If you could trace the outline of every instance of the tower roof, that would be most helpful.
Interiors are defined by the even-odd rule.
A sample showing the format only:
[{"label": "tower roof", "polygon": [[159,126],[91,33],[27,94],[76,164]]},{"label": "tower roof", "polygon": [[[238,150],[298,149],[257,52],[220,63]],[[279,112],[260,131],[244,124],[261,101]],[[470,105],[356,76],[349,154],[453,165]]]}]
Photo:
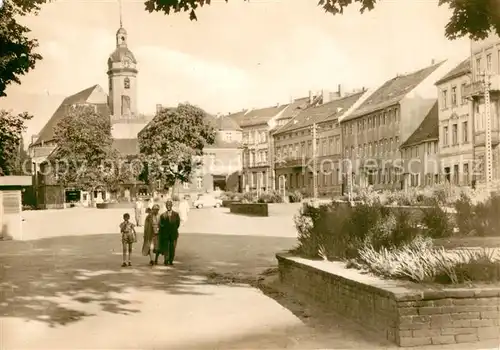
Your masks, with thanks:
[{"label": "tower roof", "polygon": [[121,62],[125,57],[129,57],[134,64],[137,64],[135,57],[131,51],[125,46],[120,46],[115,49],[113,53],[109,56],[108,63],[112,63]]}]

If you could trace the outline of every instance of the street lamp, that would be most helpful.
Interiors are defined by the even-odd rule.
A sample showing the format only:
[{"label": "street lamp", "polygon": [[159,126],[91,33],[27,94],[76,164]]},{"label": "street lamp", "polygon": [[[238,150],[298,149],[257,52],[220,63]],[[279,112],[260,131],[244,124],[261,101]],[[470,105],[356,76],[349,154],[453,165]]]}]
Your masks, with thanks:
[{"label": "street lamp", "polygon": [[312,146],[313,168],[313,199],[316,200],[318,196],[318,188],[317,167],[317,131],[318,127],[316,123],[313,123],[312,128],[311,126],[312,132]]},{"label": "street lamp", "polygon": [[485,170],[486,174],[486,188],[489,193],[491,184],[493,178],[492,167],[492,144],[491,125],[490,86],[491,85],[490,78],[490,72],[486,72],[483,74],[484,80],[483,82],[484,86],[485,110],[486,127],[485,134],[485,158],[486,164]]}]

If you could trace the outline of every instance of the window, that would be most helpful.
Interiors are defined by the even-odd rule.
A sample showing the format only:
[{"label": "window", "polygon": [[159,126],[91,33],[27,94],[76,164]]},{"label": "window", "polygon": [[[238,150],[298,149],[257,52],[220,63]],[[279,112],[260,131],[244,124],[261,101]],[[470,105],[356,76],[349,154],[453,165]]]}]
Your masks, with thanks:
[{"label": "window", "polygon": [[481,59],[480,57],[476,59],[476,75],[479,76],[481,75]]},{"label": "window", "polygon": [[447,107],[448,92],[446,89],[442,91],[442,109],[446,109]]},{"label": "window", "polygon": [[200,177],[198,177],[196,182],[197,188],[197,189],[201,189],[203,186],[203,179]]},{"label": "window", "polygon": [[492,54],[490,53],[491,54],[487,54],[486,59],[486,70],[487,72],[491,72],[492,66]]},{"label": "window", "polygon": [[443,146],[448,146],[448,126],[444,126],[443,129]]},{"label": "window", "polygon": [[232,140],[232,133],[230,132],[226,132],[226,140],[227,142],[231,142]]},{"label": "window", "polygon": [[467,99],[465,95],[466,83],[462,83],[461,86],[461,92],[460,90],[461,96],[461,104],[465,104],[467,103]]},{"label": "window", "polygon": [[457,90],[455,86],[453,88],[452,86],[451,93],[451,104],[452,106],[456,106],[457,104],[457,93],[456,89]]},{"label": "window", "polygon": [[430,155],[432,151],[431,152],[432,148],[432,143],[426,143],[426,151],[427,155]]},{"label": "window", "polygon": [[454,145],[458,144],[458,124],[453,124],[452,127],[452,144]]},{"label": "window", "polygon": [[498,50],[498,62],[497,60],[498,64],[498,69],[497,73],[499,73],[500,75],[500,50]]},{"label": "window", "polygon": [[469,165],[468,163],[464,163],[463,166],[463,181],[466,186],[469,182]]},{"label": "window", "polygon": [[340,137],[337,137],[335,141],[336,143],[336,153],[339,154],[341,150],[340,147]]},{"label": "window", "polygon": [[455,165],[454,166],[453,173],[454,171],[453,176],[454,184],[458,185],[459,183],[459,165],[457,164]]},{"label": "window", "polygon": [[468,143],[468,122],[466,121],[465,120],[462,124],[462,132],[463,138],[462,136],[463,142],[464,143]]},{"label": "window", "polygon": [[185,190],[189,189],[189,183],[188,182],[184,182],[183,185],[183,189],[187,189]]},{"label": "window", "polygon": [[130,87],[130,80],[127,76],[124,80],[124,87],[125,89],[129,89]]}]

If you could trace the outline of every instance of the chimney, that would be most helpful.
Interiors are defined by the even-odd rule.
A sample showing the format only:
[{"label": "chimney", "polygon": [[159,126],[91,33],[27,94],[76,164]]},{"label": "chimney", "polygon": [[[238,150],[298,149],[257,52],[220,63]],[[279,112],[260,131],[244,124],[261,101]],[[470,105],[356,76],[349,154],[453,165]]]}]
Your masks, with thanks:
[{"label": "chimney", "polygon": [[321,92],[322,92],[322,104],[327,104],[325,103],[331,102],[332,98],[331,100],[331,93],[330,95],[329,91],[323,89]]},{"label": "chimney", "polygon": [[35,143],[39,136],[38,134],[35,134],[31,136],[31,142],[32,144]]},{"label": "chimney", "polygon": [[280,107],[280,103],[279,102],[276,104],[276,108],[279,108]]},{"label": "chimney", "polygon": [[431,65],[435,65],[435,59],[432,59],[431,61]]},{"label": "chimney", "polygon": [[291,105],[294,101],[294,99],[292,95],[290,95],[290,103]]},{"label": "chimney", "polygon": [[162,104],[156,104],[156,113],[159,113],[163,108]]},{"label": "chimney", "polygon": [[312,90],[309,90],[309,104],[312,104],[313,102],[313,94]]},{"label": "chimney", "polygon": [[338,84],[337,93],[338,97],[340,98],[344,96],[344,92],[341,84]]}]

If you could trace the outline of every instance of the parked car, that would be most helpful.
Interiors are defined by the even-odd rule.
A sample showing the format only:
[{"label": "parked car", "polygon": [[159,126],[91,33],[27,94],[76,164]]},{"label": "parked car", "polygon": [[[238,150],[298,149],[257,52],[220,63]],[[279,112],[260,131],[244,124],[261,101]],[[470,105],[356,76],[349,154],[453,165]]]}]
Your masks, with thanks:
[{"label": "parked car", "polygon": [[214,195],[205,194],[201,194],[203,195],[199,195],[197,199],[193,201],[193,206],[196,208],[210,207],[214,207],[217,208],[222,206],[222,200],[213,196]]}]

